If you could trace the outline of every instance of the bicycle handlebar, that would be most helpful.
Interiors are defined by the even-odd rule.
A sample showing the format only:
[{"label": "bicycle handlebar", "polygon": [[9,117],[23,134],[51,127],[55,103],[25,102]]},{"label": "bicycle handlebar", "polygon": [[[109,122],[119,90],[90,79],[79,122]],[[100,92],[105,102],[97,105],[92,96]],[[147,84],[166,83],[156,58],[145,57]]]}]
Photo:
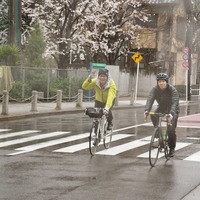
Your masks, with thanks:
[{"label": "bicycle handlebar", "polygon": [[150,112],[149,111],[149,115],[156,115],[162,118],[162,120],[161,121],[169,123],[167,124],[171,126],[172,126],[171,120],[169,120],[169,114],[162,113]]}]

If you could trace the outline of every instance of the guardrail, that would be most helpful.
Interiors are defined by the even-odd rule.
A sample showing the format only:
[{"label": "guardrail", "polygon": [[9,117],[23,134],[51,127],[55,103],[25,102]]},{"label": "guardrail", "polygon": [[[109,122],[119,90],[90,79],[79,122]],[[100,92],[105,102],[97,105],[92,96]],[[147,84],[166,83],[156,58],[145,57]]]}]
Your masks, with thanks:
[{"label": "guardrail", "polygon": [[[39,92],[34,90],[33,92],[32,90],[32,96],[31,96],[22,102],[19,103],[22,103],[27,101],[31,101],[31,107],[30,112],[38,112],[38,103],[40,103],[42,99],[46,99],[39,96]],[[9,111],[9,100],[15,101],[13,98],[9,97],[9,92],[5,90],[4,90],[1,98],[2,102],[2,115],[8,115]],[[67,99],[67,97],[63,97],[62,92],[62,90],[57,90],[57,94],[54,96],[50,98],[48,98],[48,101],[51,100],[56,103],[54,110],[62,110],[62,105],[63,101]],[[93,97],[87,97],[83,96],[83,90],[81,89],[79,89],[77,95],[73,96],[75,97],[70,97],[70,99],[74,98],[75,106],[78,108],[82,108],[82,106],[84,99],[94,99],[94,95]],[[134,103],[134,92],[132,89],[132,92],[130,96],[130,105],[133,105]],[[117,94],[115,102],[115,106],[118,106],[119,104],[119,93],[117,90]]]}]

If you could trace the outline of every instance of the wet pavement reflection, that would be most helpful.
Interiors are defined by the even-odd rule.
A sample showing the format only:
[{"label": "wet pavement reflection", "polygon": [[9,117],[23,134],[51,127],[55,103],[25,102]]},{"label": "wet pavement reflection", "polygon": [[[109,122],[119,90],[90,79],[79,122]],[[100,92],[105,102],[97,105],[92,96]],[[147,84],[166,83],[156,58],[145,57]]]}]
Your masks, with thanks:
[{"label": "wet pavement reflection", "polygon": [[[19,152],[15,149],[23,146],[24,144],[17,144],[13,146],[0,148],[1,155],[0,160],[0,165],[1,169],[0,174],[1,179],[0,183],[1,199],[20,199],[33,200],[31,199],[45,200],[54,199],[59,200],[68,199],[72,200],[85,199],[93,200],[94,199],[124,200],[137,199],[135,200],[146,199],[150,200],[161,199],[166,200],[173,199],[175,200],[182,199],[199,185],[200,176],[199,172],[200,162],[194,162],[184,161],[184,158],[200,150],[199,140],[200,136],[200,128],[189,127],[177,127],[177,134],[178,142],[189,142],[192,144],[181,151],[177,151],[176,157],[166,162],[164,158],[160,160],[155,168],[151,168],[148,162],[148,158],[142,158],[136,157],[140,154],[148,151],[148,145],[145,145],[125,151],[117,155],[96,155],[91,157],[89,153],[88,148],[74,153],[60,153],[53,151],[59,148],[80,143],[77,141],[73,141],[50,146],[46,148],[42,148],[37,150],[14,156],[6,156],[11,152]],[[4,122],[0,122],[1,129],[11,129],[12,131],[37,130],[41,132],[31,134],[34,136],[56,131],[70,131],[69,136],[73,136],[84,133],[88,133],[92,122],[90,118],[82,113],[42,117]],[[114,133],[117,134],[130,134],[130,136],[112,143],[112,147],[128,143],[151,136],[153,129],[152,125],[147,126],[143,126],[144,122],[143,118],[144,108],[138,108],[134,109],[129,109],[113,110],[114,120],[114,130],[123,129]],[[200,107],[198,103],[192,103],[180,107],[180,119],[185,116],[200,113]],[[35,145],[52,140],[50,139],[43,139],[42,141],[38,140]],[[10,138],[3,138],[0,142],[6,142]],[[82,141],[87,142],[89,138],[85,137]],[[56,139],[62,139],[63,136],[57,136]],[[192,140],[187,137],[197,137]],[[13,137],[12,140],[22,137]],[[26,144],[31,146],[31,142]],[[0,135],[6,134],[8,131]]]}]

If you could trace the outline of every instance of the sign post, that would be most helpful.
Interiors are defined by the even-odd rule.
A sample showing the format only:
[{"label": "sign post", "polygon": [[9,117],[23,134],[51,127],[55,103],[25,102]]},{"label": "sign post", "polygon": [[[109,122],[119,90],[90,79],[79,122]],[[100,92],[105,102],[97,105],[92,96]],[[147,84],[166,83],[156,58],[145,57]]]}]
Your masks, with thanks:
[{"label": "sign post", "polygon": [[143,59],[142,55],[138,52],[136,52],[132,57],[132,58],[137,65],[137,70],[136,79],[135,94],[134,102],[136,102],[137,98],[138,84],[139,70],[139,62]]},{"label": "sign post", "polygon": [[94,69],[96,73],[99,69],[106,68],[106,64],[102,63],[90,63],[90,74]]}]

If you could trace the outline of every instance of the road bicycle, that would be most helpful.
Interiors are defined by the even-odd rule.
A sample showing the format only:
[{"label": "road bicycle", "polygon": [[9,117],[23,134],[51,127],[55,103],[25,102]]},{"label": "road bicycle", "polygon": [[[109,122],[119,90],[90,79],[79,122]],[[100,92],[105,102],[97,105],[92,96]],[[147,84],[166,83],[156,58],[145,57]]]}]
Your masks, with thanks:
[{"label": "road bicycle", "polygon": [[107,149],[110,147],[112,139],[112,128],[111,130],[107,130],[108,123],[106,115],[103,112],[103,108],[88,107],[87,109],[86,107],[85,114],[87,115],[91,118],[93,119],[92,126],[90,130],[89,141],[89,146],[90,154],[93,156],[100,148],[101,141],[103,141],[103,146],[104,144],[105,149]]},{"label": "road bicycle", "polygon": [[[150,143],[149,148],[149,162],[152,167],[154,167],[157,161],[160,152],[161,153],[163,149],[164,150],[164,154],[166,159],[168,160],[169,158],[169,149],[168,142],[167,125],[171,126],[171,123],[169,119],[169,114],[157,113],[153,112],[149,112],[149,115],[153,115],[158,116],[158,125],[159,126],[155,127],[153,134],[152,134]],[[165,122],[166,126],[165,129],[162,125],[162,122]]]}]

